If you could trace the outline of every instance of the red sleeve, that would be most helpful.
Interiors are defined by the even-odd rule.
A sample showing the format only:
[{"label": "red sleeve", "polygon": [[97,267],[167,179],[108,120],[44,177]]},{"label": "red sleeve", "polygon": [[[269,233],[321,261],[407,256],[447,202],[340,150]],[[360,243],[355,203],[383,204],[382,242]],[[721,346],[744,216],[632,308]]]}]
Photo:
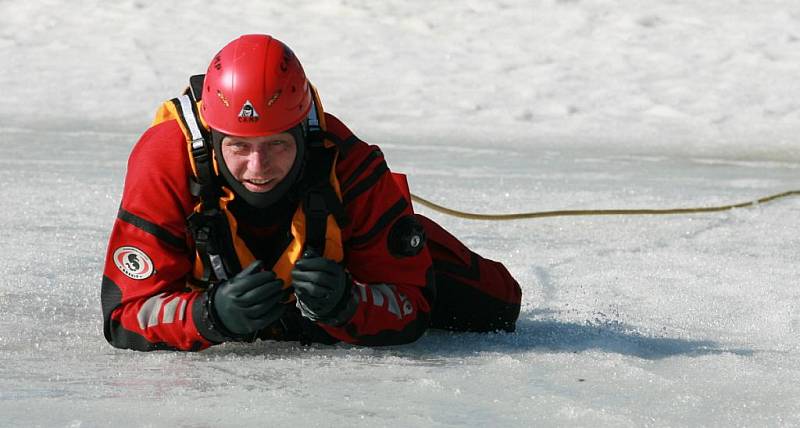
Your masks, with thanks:
[{"label": "red sleeve", "polygon": [[343,230],[346,268],[356,282],[356,296],[359,302],[355,315],[347,324],[341,327],[321,326],[330,334],[340,340],[361,345],[392,345],[412,342],[421,336],[428,327],[432,302],[432,262],[426,247],[415,256],[399,257],[391,254],[388,247],[388,233],[397,220],[413,213],[407,190],[396,184],[378,147],[369,145],[355,138],[334,116],[327,115],[328,131],[339,136],[342,146],[336,172],[340,182],[344,206],[350,222]]},{"label": "red sleeve", "polygon": [[191,271],[194,252],[190,250],[184,220],[193,208],[188,185],[190,166],[183,135],[176,121],[167,121],[148,130],[135,146],[130,156],[121,205],[111,233],[106,259],[101,292],[105,337],[115,347],[143,350],[165,349],[200,350],[212,344],[202,336],[195,325],[201,293],[186,289],[187,276]]}]

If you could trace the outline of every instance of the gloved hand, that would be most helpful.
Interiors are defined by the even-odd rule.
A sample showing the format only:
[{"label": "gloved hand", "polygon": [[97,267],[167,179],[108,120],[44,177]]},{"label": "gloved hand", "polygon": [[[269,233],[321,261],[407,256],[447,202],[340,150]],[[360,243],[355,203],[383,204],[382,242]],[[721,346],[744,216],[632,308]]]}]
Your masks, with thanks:
[{"label": "gloved hand", "polygon": [[353,315],[357,307],[357,303],[352,293],[352,281],[341,265],[335,261],[322,257],[306,254],[304,258],[297,261],[292,272],[292,284],[297,300],[297,305],[303,316],[311,320],[337,326],[346,323]]},{"label": "gloved hand", "polygon": [[262,261],[255,261],[234,277],[213,287],[209,292],[208,300],[209,310],[215,319],[215,324],[223,324],[215,326],[222,334],[232,340],[242,339],[266,327],[281,317],[287,308],[286,301],[292,289],[282,289],[283,281],[277,277],[273,271],[262,271]]}]

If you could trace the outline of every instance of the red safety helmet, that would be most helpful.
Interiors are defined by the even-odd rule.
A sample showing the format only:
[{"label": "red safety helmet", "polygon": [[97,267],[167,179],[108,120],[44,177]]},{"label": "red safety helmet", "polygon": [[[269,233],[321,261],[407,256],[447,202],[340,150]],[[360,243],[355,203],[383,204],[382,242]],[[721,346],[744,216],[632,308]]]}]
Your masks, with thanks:
[{"label": "red safety helmet", "polygon": [[202,96],[202,116],[210,127],[224,134],[247,137],[273,134],[285,131],[295,126],[307,117],[312,103],[310,86],[300,62],[286,45],[268,35],[244,35],[226,45],[212,60],[206,73]]}]

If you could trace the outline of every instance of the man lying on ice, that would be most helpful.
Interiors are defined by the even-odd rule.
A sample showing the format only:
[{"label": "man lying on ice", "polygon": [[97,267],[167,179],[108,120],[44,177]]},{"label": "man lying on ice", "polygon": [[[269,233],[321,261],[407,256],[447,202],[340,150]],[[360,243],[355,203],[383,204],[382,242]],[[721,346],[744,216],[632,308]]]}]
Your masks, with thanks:
[{"label": "man lying on ice", "polygon": [[105,337],[113,346],[145,351],[163,349],[198,351],[226,341],[283,340],[326,343],[342,342],[372,346],[404,344],[416,340],[429,328],[463,331],[513,331],[520,307],[521,289],[502,264],[480,257],[431,220],[413,213],[405,177],[390,171],[379,148],[359,140],[343,123],[322,108],[316,89],[310,84],[297,57],[285,44],[267,35],[245,35],[227,44],[212,60],[205,75],[193,76],[185,94],[164,103],[130,155],[121,205],[110,237],[101,290]]}]

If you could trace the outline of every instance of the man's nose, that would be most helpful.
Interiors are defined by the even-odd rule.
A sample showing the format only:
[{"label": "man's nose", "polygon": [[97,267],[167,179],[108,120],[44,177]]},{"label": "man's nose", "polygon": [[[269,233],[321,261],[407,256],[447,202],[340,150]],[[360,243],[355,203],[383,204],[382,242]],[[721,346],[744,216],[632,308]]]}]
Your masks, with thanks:
[{"label": "man's nose", "polygon": [[270,161],[269,156],[264,151],[256,150],[251,153],[249,160],[249,167],[252,169],[262,169],[267,167]]}]

